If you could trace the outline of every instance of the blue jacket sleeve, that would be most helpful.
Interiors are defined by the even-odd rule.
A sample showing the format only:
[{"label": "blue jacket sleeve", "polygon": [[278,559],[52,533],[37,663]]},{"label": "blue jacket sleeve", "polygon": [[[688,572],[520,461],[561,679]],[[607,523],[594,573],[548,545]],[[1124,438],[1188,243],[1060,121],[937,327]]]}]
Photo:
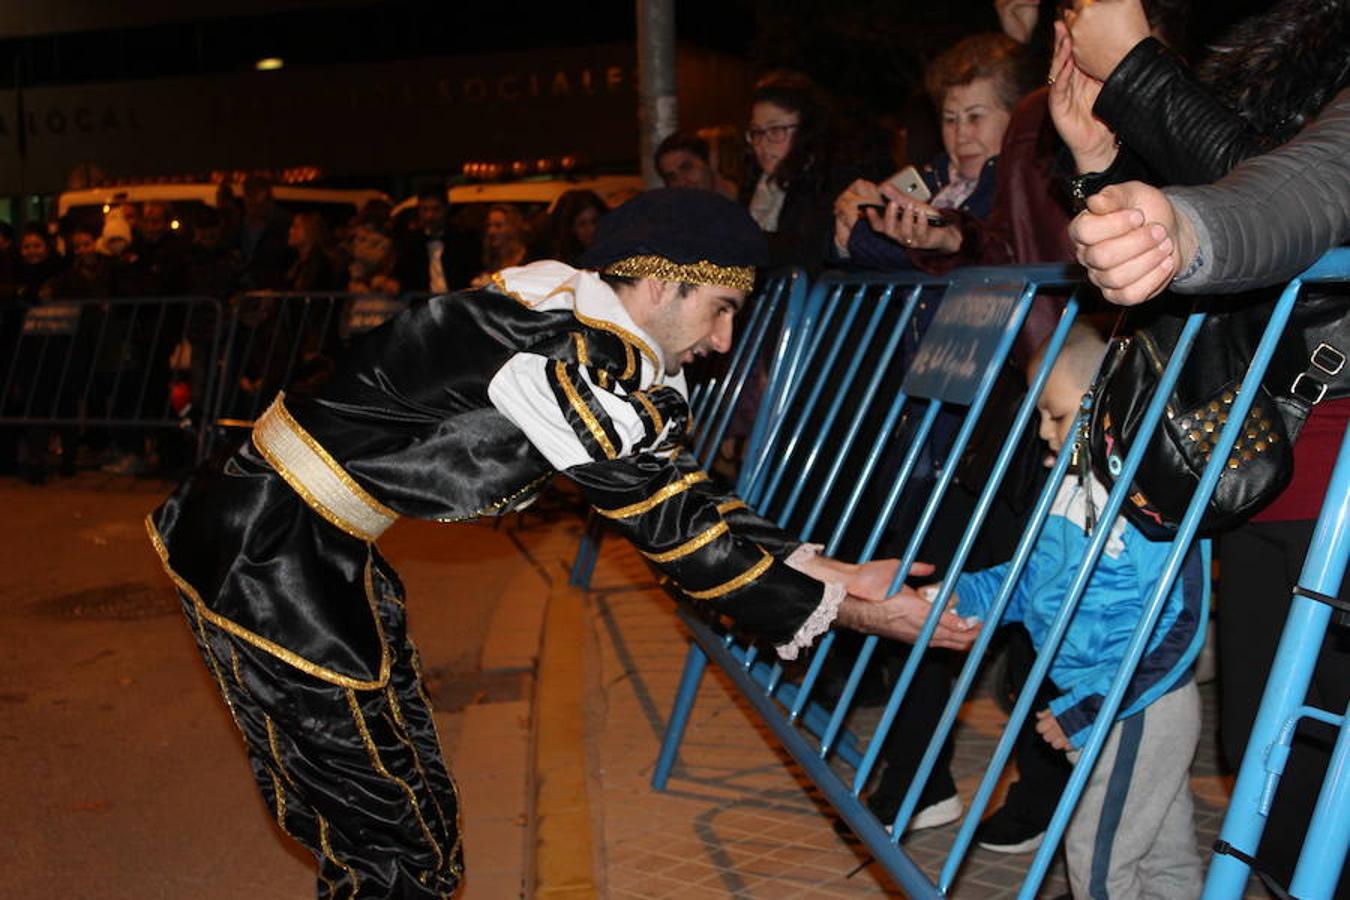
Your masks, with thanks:
[{"label": "blue jacket sleeve", "polygon": [[[956,587],[957,604],[956,611],[958,615],[986,620],[990,609],[1008,572],[1010,563],[1004,563],[999,565],[979,571],[960,575]],[[1004,616],[1004,621],[1018,621],[1022,618],[1023,586],[1027,580],[1024,576],[1015,588]]]}]

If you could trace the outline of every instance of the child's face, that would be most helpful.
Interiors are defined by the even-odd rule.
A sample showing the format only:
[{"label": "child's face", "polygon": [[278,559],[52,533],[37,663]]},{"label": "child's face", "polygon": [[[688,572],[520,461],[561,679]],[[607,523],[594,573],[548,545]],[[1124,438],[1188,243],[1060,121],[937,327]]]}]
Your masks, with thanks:
[{"label": "child's face", "polygon": [[[1053,453],[1057,454],[1068,440],[1085,391],[1088,386],[1078,383],[1073,377],[1071,367],[1057,364],[1052,370],[1037,405],[1040,416],[1039,436],[1046,441]],[[1053,456],[1045,460],[1046,467],[1053,466]]]}]

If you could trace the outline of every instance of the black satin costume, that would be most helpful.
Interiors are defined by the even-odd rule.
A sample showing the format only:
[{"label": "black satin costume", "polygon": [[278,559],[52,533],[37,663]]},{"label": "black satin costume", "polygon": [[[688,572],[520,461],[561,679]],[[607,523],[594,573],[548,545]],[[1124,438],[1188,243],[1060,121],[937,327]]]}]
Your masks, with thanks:
[{"label": "black satin costume", "polygon": [[[256,780],[279,825],[315,854],[319,897],[429,897],[450,895],[462,876],[458,797],[443,762],[414,647],[407,638],[401,583],[370,540],[333,522],[268,461],[255,437],[214,471],[199,471],[149,518],[150,535],[178,589],[204,658],[246,742]],[[491,288],[422,301],[366,338],[317,398],[285,398],[284,411],[330,458],[330,467],[389,513],[450,522],[506,513],[531,497],[556,470],[522,430],[488,399],[488,383],[511,358],[523,352],[545,356],[552,398],[591,460],[566,469],[595,507],[670,577],[674,590],[710,603],[736,625],[775,643],[791,642],[821,603],[822,585],[783,563],[797,545],[726,494],[719,494],[685,454],[669,454],[688,417],[685,399],[676,389],[655,383],[640,391],[641,355],[653,352],[632,331],[564,309],[539,310]],[[621,454],[622,439],[597,394],[608,391],[636,411],[646,431]]]}]

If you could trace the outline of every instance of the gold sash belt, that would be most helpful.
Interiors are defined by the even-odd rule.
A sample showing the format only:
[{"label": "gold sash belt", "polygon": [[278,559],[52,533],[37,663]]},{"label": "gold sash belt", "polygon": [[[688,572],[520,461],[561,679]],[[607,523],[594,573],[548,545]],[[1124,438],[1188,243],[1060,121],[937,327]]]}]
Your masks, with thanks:
[{"label": "gold sash belt", "polygon": [[254,445],[268,462],[316,513],[340,529],[364,541],[373,542],[398,518],[398,514],[382,504],[363,489],[291,415],[285,407],[283,393],[279,395],[253,426],[252,439]]}]

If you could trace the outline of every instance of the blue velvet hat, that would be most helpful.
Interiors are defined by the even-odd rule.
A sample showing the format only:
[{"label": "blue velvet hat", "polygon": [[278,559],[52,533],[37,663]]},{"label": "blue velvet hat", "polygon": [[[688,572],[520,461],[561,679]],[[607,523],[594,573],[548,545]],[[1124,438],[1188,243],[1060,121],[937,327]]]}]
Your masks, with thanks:
[{"label": "blue velvet hat", "polygon": [[662,188],[641,193],[600,219],[594,243],[581,255],[580,266],[616,275],[723,286],[750,292],[754,285],[755,267],[766,264],[769,250],[761,229],[742,206],[712,191],[687,188]]}]

